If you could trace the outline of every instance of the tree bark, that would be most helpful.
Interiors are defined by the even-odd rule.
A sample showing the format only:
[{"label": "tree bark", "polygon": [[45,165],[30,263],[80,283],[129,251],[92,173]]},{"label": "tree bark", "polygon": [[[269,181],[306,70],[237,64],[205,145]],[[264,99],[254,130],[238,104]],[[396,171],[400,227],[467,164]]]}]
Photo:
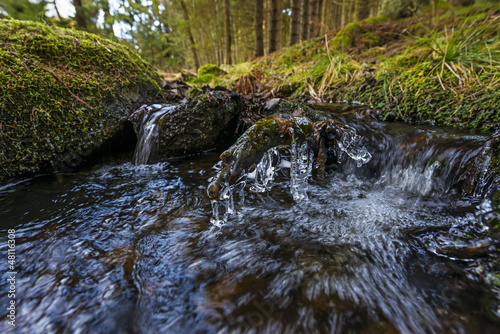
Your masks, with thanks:
[{"label": "tree bark", "polygon": [[308,37],[309,39],[317,36],[316,32],[319,25],[318,15],[319,11],[317,7],[318,5],[318,0],[309,0],[310,5],[309,8],[309,14],[310,18],[309,23],[309,30]]},{"label": "tree bark", "polygon": [[279,33],[279,0],[271,0],[271,14],[270,19],[269,42],[269,53],[271,53],[277,50],[278,49]]},{"label": "tree bark", "polygon": [[255,11],[254,15],[255,15],[254,21],[255,25],[255,57],[260,57],[264,55],[264,45],[263,22],[263,10],[264,0],[255,0]]},{"label": "tree bark", "polygon": [[79,28],[86,29],[88,28],[87,19],[86,14],[85,16],[85,11],[82,5],[82,0],[73,0],[73,4],[75,8],[75,16],[76,26]]},{"label": "tree bark", "polygon": [[192,32],[189,18],[189,14],[186,6],[184,0],[179,0],[179,1],[181,5],[185,21],[186,21],[187,31],[188,37],[191,45],[191,49],[195,66],[195,70],[197,70],[200,66],[197,51],[196,46]]},{"label": "tree bark", "polygon": [[301,36],[301,40],[304,41],[308,39],[309,27],[309,23],[310,19],[309,14],[309,0],[302,0],[302,25]]},{"label": "tree bark", "polygon": [[230,0],[224,0],[224,26],[225,34],[224,32],[225,37],[226,57],[226,64],[227,64],[231,65],[232,61],[231,54],[231,31],[230,10]]},{"label": "tree bark", "polygon": [[316,17],[317,21],[317,24],[315,28],[314,36],[316,37],[320,35],[322,29],[323,17],[324,0],[317,0],[318,3],[317,8],[317,13]]},{"label": "tree bark", "polygon": [[300,0],[292,0],[291,5],[291,11],[292,9],[291,18],[290,39],[290,45],[293,45],[300,41],[299,35],[300,27]]}]

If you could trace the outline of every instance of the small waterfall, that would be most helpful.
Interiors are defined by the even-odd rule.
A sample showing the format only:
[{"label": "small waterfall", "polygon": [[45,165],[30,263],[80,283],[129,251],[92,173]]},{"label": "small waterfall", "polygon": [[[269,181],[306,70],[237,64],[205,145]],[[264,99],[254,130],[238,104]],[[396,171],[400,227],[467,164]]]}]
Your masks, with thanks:
[{"label": "small waterfall", "polygon": [[139,110],[143,112],[141,122],[135,125],[138,136],[138,140],[134,154],[134,164],[137,165],[146,164],[152,161],[157,153],[159,142],[159,135],[157,121],[170,112],[176,106],[170,105],[153,105],[144,107]]},{"label": "small waterfall", "polygon": [[[491,139],[486,135],[463,135],[436,130],[421,129],[417,132],[400,133],[398,128],[393,133],[391,127],[397,125],[387,124],[385,129],[379,129],[375,135],[372,128],[368,134],[358,131],[369,141],[367,145],[375,157],[366,167],[356,172],[366,176],[377,177],[379,184],[399,188],[405,191],[425,196],[432,195],[440,196],[442,194],[457,190],[478,197],[482,197],[490,193],[500,185],[500,180],[490,168],[492,151],[499,140]],[[347,169],[343,172],[352,172]]]}]

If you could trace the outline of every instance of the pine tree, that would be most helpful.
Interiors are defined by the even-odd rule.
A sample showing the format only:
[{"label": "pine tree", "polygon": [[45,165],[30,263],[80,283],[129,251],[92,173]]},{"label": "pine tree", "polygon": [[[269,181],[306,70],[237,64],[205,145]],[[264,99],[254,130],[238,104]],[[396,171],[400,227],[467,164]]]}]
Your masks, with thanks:
[{"label": "pine tree", "polygon": [[276,51],[279,47],[278,43],[279,39],[279,20],[280,16],[279,9],[279,0],[271,0],[270,3],[270,18],[269,41],[269,45],[268,47],[269,53]]},{"label": "pine tree", "polygon": [[263,24],[263,8],[264,0],[255,0],[254,22],[255,36],[255,57],[260,57],[264,55],[264,47]]},{"label": "pine tree", "polygon": [[308,39],[309,29],[309,20],[310,22],[309,13],[309,0],[302,0],[302,17],[301,24],[302,22],[301,36],[301,40],[304,41]]},{"label": "pine tree", "polygon": [[226,64],[231,64],[232,62],[231,49],[231,25],[230,4],[230,0],[224,0],[224,17],[225,43],[226,51],[225,49],[226,57]]},{"label": "pine tree", "polygon": [[184,0],[179,0],[179,2],[181,6],[186,24],[187,25],[186,30],[190,43],[190,47],[193,57],[195,67],[196,71],[200,66],[197,50],[194,38],[191,30],[189,14],[185,3]]},{"label": "pine tree", "polygon": [[293,45],[299,42],[300,14],[300,0],[292,0],[291,5],[291,18],[290,39],[290,45]]}]

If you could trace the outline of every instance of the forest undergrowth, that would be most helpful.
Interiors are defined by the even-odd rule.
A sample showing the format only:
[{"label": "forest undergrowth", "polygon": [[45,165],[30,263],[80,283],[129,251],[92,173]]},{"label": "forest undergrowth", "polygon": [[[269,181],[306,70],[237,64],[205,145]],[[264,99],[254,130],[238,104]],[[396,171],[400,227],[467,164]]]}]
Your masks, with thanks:
[{"label": "forest undergrowth", "polygon": [[249,94],[260,97],[282,97],[305,101],[360,103],[380,112],[385,120],[399,120],[417,124],[423,123],[496,131],[500,130],[500,33],[500,4],[483,4],[469,7],[455,8],[446,6],[437,11],[428,11],[421,15],[399,20],[389,20],[384,16],[374,17],[349,24],[339,31],[297,44],[253,61],[226,67],[221,70],[214,70],[214,65],[200,68],[199,75],[192,83],[195,87],[207,84],[211,86],[221,85],[242,94]]}]

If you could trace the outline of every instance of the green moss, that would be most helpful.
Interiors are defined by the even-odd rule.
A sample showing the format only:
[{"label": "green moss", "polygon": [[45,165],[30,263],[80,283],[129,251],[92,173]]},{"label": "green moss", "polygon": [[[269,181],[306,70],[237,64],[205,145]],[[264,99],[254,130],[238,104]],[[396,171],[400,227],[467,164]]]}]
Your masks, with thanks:
[{"label": "green moss", "polygon": [[362,33],[363,31],[359,22],[352,22],[347,25],[341,30],[337,34],[331,43],[332,48],[337,49],[346,49],[352,46],[354,39],[355,35]]},{"label": "green moss", "polygon": [[0,154],[0,180],[27,174],[50,171],[76,157],[89,154],[113,134],[120,121],[124,121],[141,100],[154,99],[160,92],[159,84],[160,78],[156,71],[137,55],[124,46],[88,33],[52,27],[43,24],[26,21],[0,20],[0,145],[3,149]]},{"label": "green moss", "polygon": [[371,46],[379,43],[380,41],[380,36],[377,35],[371,32],[366,32],[363,34],[363,38],[365,42],[368,46]]},{"label": "green moss", "polygon": [[219,78],[223,75],[227,73],[217,66],[212,64],[208,64],[201,66],[198,70],[198,77],[190,81],[190,84],[197,86],[203,86],[208,85],[214,87],[222,83],[222,80]]},{"label": "green moss", "polygon": [[219,67],[217,65],[211,64],[207,64],[203,66],[201,66],[198,70],[198,76],[210,75],[219,76],[220,76],[226,73]]},{"label": "green moss", "polygon": [[[396,119],[414,123],[427,123],[468,128],[479,128],[486,131],[500,128],[500,92],[497,88],[499,77],[500,36],[498,32],[498,22],[495,11],[500,5],[479,4],[472,7],[454,8],[446,12],[426,13],[420,16],[389,22],[385,16],[377,17],[349,24],[330,41],[320,38],[298,44],[257,60],[253,65],[245,65],[259,80],[259,87],[275,94],[287,95],[293,98],[320,99],[324,101],[357,101],[380,110],[387,120]],[[471,25],[470,16],[484,18]],[[239,71],[238,76],[245,75],[244,71]]]},{"label": "green moss", "polygon": [[362,22],[374,25],[379,24],[385,22],[389,20],[387,16],[385,15],[380,15],[378,16],[372,17],[362,20]]}]

